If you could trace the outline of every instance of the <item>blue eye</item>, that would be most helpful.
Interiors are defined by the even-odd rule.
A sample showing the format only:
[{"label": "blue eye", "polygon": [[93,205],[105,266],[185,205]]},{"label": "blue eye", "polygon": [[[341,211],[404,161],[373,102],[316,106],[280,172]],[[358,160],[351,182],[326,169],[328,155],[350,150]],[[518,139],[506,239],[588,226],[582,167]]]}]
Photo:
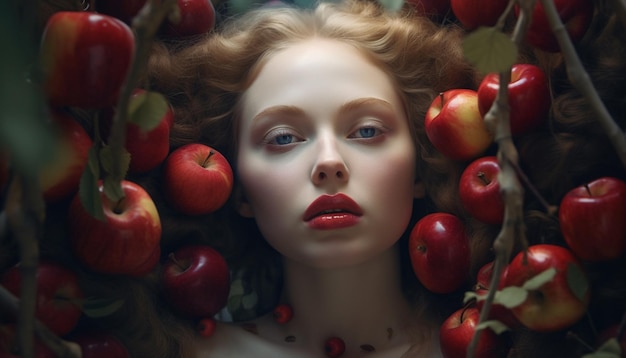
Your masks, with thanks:
[{"label": "blue eye", "polygon": [[375,136],[377,132],[377,129],[373,127],[367,127],[363,128],[360,128],[358,131],[358,135],[362,138],[371,138]]},{"label": "blue eye", "polygon": [[290,134],[284,134],[277,136],[272,139],[271,144],[281,145],[285,145],[293,143],[294,139],[294,136]]}]

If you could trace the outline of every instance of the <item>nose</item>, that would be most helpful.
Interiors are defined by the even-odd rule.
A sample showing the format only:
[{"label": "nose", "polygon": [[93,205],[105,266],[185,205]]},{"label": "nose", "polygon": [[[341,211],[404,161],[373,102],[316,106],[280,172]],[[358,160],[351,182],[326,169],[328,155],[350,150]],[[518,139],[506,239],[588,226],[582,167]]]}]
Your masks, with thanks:
[{"label": "nose", "polygon": [[312,171],[311,178],[312,182],[316,185],[320,185],[331,182],[334,183],[344,183],[348,181],[349,177],[349,170],[339,150],[335,139],[329,136],[329,137],[319,139],[318,154]]}]

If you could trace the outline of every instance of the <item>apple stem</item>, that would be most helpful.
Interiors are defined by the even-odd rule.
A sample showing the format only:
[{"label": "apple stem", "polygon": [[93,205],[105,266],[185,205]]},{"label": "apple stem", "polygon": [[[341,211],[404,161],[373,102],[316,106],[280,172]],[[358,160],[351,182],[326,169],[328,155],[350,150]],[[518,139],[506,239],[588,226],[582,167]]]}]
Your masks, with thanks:
[{"label": "apple stem", "polygon": [[170,253],[168,256],[169,259],[177,266],[182,270],[186,269],[185,268],[185,266],[177,260],[174,253]]},{"label": "apple stem", "polygon": [[586,190],[588,195],[591,196],[592,196],[592,194],[588,184],[586,182],[584,185],[585,190]]},{"label": "apple stem", "polygon": [[211,157],[216,153],[212,150],[211,150],[207,156],[203,161],[201,164],[201,166],[205,168],[207,167]]},{"label": "apple stem", "polygon": [[486,177],[485,173],[481,171],[477,173],[477,175],[479,179],[484,183],[482,184],[488,185],[490,182]]},{"label": "apple stem", "polygon": [[123,206],[125,197],[123,197],[119,200],[118,200],[113,208],[113,212],[118,215],[123,213],[124,209]]}]

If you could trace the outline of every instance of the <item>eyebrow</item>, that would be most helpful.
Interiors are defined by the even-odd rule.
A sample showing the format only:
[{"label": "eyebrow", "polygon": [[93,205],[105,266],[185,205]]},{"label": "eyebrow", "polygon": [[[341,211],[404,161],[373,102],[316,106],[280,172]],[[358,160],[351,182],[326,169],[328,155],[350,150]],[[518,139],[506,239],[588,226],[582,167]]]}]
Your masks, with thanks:
[{"label": "eyebrow", "polygon": [[[389,110],[393,110],[393,105],[387,101],[376,97],[366,97],[362,98],[358,98],[347,102],[340,106],[339,113],[340,116],[346,113],[352,112],[364,107],[381,106]],[[263,117],[270,117],[275,115],[279,115],[295,117],[300,116],[305,116],[305,111],[296,106],[286,105],[277,105],[266,108],[253,117],[253,123]]]}]

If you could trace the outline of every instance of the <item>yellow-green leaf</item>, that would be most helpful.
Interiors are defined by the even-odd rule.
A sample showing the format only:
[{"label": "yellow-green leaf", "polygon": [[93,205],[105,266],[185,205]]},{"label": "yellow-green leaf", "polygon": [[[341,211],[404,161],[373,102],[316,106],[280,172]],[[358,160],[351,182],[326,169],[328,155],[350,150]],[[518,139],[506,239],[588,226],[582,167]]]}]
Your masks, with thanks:
[{"label": "yellow-green leaf", "polygon": [[518,306],[524,302],[528,296],[528,291],[521,287],[514,286],[510,286],[497,291],[494,297],[494,302],[502,305],[508,308],[513,308]]},{"label": "yellow-green leaf", "polygon": [[465,57],[471,63],[482,73],[501,72],[509,71],[512,65],[516,63],[518,56],[518,49],[515,43],[511,40],[509,36],[503,33],[495,27],[481,27],[468,34],[463,41],[462,46]]},{"label": "yellow-green leaf", "polygon": [[83,313],[87,316],[93,318],[100,318],[108,316],[114,313],[118,310],[124,305],[124,301],[121,299],[99,298],[87,298],[84,302],[82,309]]},{"label": "yellow-green leaf", "polygon": [[529,279],[523,284],[522,288],[529,290],[537,290],[546,283],[551,281],[555,277],[557,272],[555,268],[552,267],[547,269],[533,277]]},{"label": "yellow-green leaf", "polygon": [[580,301],[584,301],[584,299],[589,289],[589,283],[587,278],[585,274],[579,266],[575,264],[569,263],[567,270],[567,281],[569,286],[571,290],[574,294]]},{"label": "yellow-green leaf", "polygon": [[490,320],[482,322],[476,326],[476,329],[483,329],[488,328],[495,332],[498,335],[509,330],[509,327],[507,326],[503,323],[497,320]]},{"label": "yellow-green leaf", "polygon": [[157,92],[146,91],[132,97],[129,104],[128,117],[128,122],[136,124],[144,131],[148,131],[156,127],[161,121],[169,108],[169,104],[163,95]]}]

